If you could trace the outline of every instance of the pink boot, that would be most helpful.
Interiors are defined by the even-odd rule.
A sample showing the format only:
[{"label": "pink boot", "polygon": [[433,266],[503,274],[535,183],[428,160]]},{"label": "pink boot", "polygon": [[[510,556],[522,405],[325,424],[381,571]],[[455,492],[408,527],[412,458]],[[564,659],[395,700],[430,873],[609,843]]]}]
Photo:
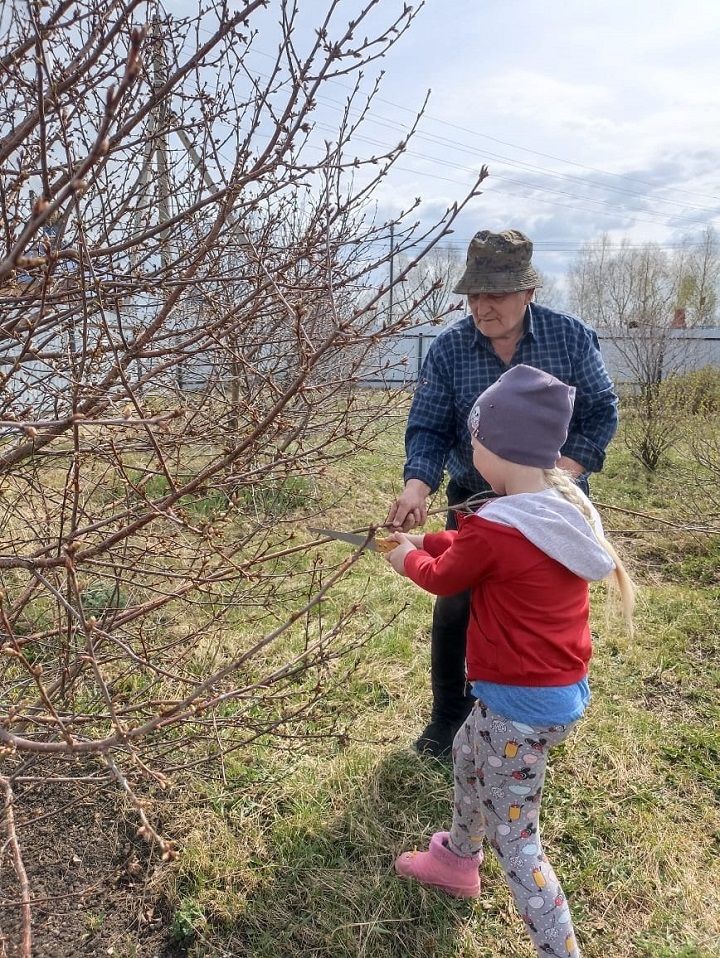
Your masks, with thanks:
[{"label": "pink boot", "polygon": [[438,832],[433,835],[427,852],[404,852],[396,859],[394,867],[397,873],[404,877],[414,878],[423,884],[436,887],[457,898],[477,897],[480,893],[481,884],[479,874],[479,866],[482,860],[480,853],[470,858],[462,858],[453,853],[444,843],[449,839],[449,832]]}]

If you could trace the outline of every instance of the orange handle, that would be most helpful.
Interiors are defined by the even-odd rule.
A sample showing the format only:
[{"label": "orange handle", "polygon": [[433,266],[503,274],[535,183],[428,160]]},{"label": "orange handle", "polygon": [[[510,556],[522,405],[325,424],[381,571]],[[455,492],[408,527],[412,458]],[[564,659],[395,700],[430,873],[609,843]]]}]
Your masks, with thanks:
[{"label": "orange handle", "polygon": [[394,550],[399,544],[397,541],[387,538],[376,537],[375,541],[378,551],[382,554],[386,554]]}]

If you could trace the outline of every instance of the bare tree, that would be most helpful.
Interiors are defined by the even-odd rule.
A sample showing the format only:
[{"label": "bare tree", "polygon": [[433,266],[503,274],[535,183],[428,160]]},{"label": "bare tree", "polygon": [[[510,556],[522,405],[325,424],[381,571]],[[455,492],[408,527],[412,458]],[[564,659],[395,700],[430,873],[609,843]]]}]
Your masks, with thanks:
[{"label": "bare tree", "polygon": [[[452,248],[436,249],[432,250],[419,261],[414,269],[409,270],[396,299],[401,310],[412,309],[415,324],[428,323],[434,324],[458,318],[464,307],[464,296],[452,292],[464,269],[464,257]],[[398,266],[405,271],[409,262],[408,257],[401,257]]]},{"label": "bare tree", "polygon": [[605,236],[600,242],[583,248],[570,273],[569,282],[572,307],[603,332],[606,359],[622,380],[631,384],[636,394],[627,417],[624,438],[631,452],[648,470],[654,470],[675,441],[679,426],[671,405],[671,391],[662,391],[662,382],[668,376],[683,370],[687,357],[686,342],[673,335],[672,322],[678,298],[677,272],[666,254],[651,243],[636,249],[626,240],[617,248],[612,247]]},{"label": "bare tree", "polygon": [[612,345],[615,366],[626,380],[635,383],[642,392],[654,392],[664,376],[683,369],[686,351],[684,342],[671,334],[678,298],[678,274],[667,254],[652,244],[634,248],[627,239],[617,247],[612,247],[605,236],[598,243],[586,246],[569,272],[570,307],[603,333]]},{"label": "bare tree", "polygon": [[541,305],[560,312],[564,311],[567,307],[567,296],[563,291],[560,284],[555,276],[541,273],[542,284],[538,286],[535,292],[534,301]]},{"label": "bare tree", "polygon": [[[118,783],[137,809],[141,833],[171,858],[173,845],[157,833],[136,794],[145,782],[163,783],[265,735],[302,736],[311,716],[316,736],[341,734],[322,702],[328,686],[344,681],[359,640],[347,624],[354,607],[327,621],[321,602],[359,554],[333,567],[296,559],[313,545],[297,539],[297,525],[319,510],[316,481],[326,467],[382,430],[391,396],[364,403],[356,388],[377,345],[407,326],[432,293],[426,289],[382,324],[377,313],[387,296],[388,237],[391,225],[415,258],[396,275],[398,285],[447,232],[470,195],[427,231],[405,226],[406,210],[391,223],[373,219],[370,200],[414,130],[383,154],[359,158],[352,143],[380,88],[363,75],[411,26],[416,11],[371,0],[364,5],[328,0],[309,39],[299,39],[297,4],[280,2],[277,53],[260,72],[250,64],[266,0],[248,0],[232,14],[221,0],[213,0],[191,17],[176,20],[148,0],[59,0],[47,5],[1,2],[0,204],[4,251],[0,263],[0,389],[2,714],[0,726],[8,844],[21,887],[25,954],[30,955],[30,899],[12,812],[27,786],[51,776]],[[332,135],[316,128],[318,94],[333,79],[350,85]]]},{"label": "bare tree", "polygon": [[718,295],[720,291],[720,252],[716,231],[709,225],[696,242],[687,242],[675,259],[675,267],[678,274],[678,308],[682,310],[685,321],[688,326],[713,326],[717,318]]},{"label": "bare tree", "polygon": [[669,326],[677,299],[676,279],[667,256],[661,249],[651,244],[634,247],[627,238],[615,247],[605,234],[597,241],[584,246],[569,272],[568,283],[571,308],[598,329],[622,330],[651,326],[660,327]]}]

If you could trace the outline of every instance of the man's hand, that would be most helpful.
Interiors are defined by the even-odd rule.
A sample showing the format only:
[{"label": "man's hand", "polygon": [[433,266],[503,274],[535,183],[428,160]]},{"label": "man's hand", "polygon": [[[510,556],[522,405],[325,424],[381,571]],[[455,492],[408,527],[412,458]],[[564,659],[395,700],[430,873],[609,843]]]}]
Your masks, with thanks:
[{"label": "man's hand", "polygon": [[400,544],[384,556],[398,574],[405,575],[404,567],[406,555],[411,552],[416,550],[416,547],[410,539],[418,537],[411,537],[398,532],[389,536]]},{"label": "man's hand", "polygon": [[572,458],[561,456],[557,462],[557,467],[568,473],[574,478],[576,478],[587,471],[586,467]]},{"label": "man's hand", "polygon": [[423,525],[427,518],[427,498],[431,491],[430,486],[418,479],[408,479],[403,492],[391,506],[385,524],[395,529],[406,531],[414,527]]}]

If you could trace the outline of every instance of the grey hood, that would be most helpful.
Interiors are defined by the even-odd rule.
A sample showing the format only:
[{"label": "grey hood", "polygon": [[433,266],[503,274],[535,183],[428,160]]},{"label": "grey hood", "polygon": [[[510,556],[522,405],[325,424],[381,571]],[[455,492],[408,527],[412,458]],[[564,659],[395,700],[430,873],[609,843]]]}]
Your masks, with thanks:
[{"label": "grey hood", "polygon": [[[615,568],[614,562],[597,540],[589,523],[581,511],[553,488],[541,492],[516,494],[500,497],[482,506],[477,513],[481,518],[515,528],[544,553],[559,562],[575,574],[589,581],[605,579]],[[602,533],[601,519],[589,500],[585,497],[597,529]]]}]

